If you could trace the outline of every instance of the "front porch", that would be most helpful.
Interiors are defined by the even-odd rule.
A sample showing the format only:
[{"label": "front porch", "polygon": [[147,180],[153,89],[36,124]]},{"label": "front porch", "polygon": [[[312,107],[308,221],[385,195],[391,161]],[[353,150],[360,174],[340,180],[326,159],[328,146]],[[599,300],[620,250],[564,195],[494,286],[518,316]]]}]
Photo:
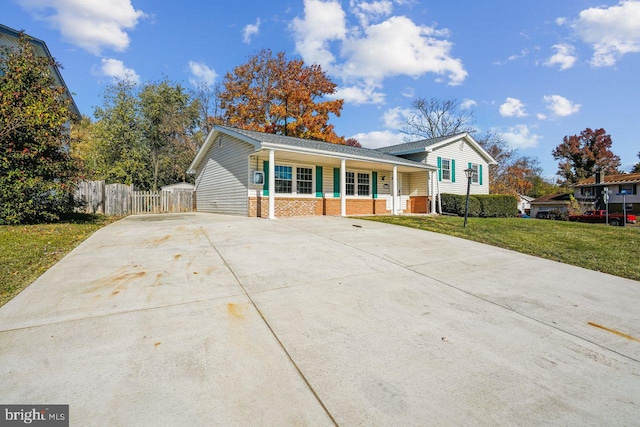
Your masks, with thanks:
[{"label": "front porch", "polygon": [[248,190],[248,216],[267,218],[302,216],[396,215],[406,213],[426,214],[435,210],[434,189],[436,168],[421,164],[414,166],[401,161],[396,164],[368,159],[347,159],[336,156],[313,154],[280,149],[262,150],[249,156],[249,166],[250,176],[254,176],[256,172],[264,174],[262,182],[251,181]]}]

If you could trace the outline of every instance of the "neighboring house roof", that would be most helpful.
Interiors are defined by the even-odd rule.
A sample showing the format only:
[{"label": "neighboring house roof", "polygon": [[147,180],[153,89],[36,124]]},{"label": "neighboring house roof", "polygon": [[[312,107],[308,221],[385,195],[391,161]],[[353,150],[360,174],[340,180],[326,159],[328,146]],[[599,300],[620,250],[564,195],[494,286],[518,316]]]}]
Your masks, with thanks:
[{"label": "neighboring house roof", "polygon": [[286,151],[320,155],[333,157],[384,163],[402,166],[408,166],[428,170],[436,170],[436,168],[426,164],[405,159],[376,150],[298,138],[269,133],[253,131],[216,125],[210,133],[189,168],[188,173],[194,173],[211,145],[220,133],[235,137],[255,146],[256,151],[271,148]]},{"label": "neighboring house roof", "polygon": [[523,195],[518,195],[520,199],[521,199],[527,202],[531,202],[532,201],[536,199],[534,198],[529,196]]},{"label": "neighboring house roof", "polygon": [[[70,106],[71,112],[79,118],[81,114],[74,100],[68,87],[64,81],[58,67],[51,67],[52,76],[56,84],[56,85],[64,87],[66,91],[66,95],[70,101]],[[0,24],[0,45],[15,47],[18,47],[18,42],[17,41],[20,35],[20,32],[4,25]],[[53,58],[44,41],[25,34],[28,36],[31,43],[37,56],[44,57]]]},{"label": "neighboring house roof", "polygon": [[436,150],[441,147],[463,139],[477,151],[490,164],[497,164],[496,160],[467,132],[463,132],[456,134],[434,138],[410,142],[384,147],[377,148],[376,150],[389,154],[398,155],[404,155]]},{"label": "neighboring house roof", "polygon": [[595,184],[595,177],[584,179],[579,181],[573,187],[591,187],[596,185],[601,186],[612,184],[640,183],[640,173],[634,173],[630,174],[604,175],[603,183]]}]

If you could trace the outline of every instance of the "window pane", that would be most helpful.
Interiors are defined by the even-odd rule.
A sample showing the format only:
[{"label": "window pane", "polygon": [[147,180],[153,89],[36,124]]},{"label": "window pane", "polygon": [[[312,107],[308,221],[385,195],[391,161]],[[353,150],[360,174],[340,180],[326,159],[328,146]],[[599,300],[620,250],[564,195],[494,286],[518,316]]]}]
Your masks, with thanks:
[{"label": "window pane", "polygon": [[358,173],[358,192],[357,194],[362,196],[367,195],[369,195],[370,182],[369,175],[368,173]]},{"label": "window pane", "polygon": [[346,195],[355,195],[355,186],[354,184],[355,176],[354,172],[346,172],[346,182],[345,180],[346,186]]},{"label": "window pane", "polygon": [[441,163],[442,171],[442,179],[445,180],[451,180],[450,161],[447,159],[442,159]]},{"label": "window pane", "polygon": [[312,194],[312,190],[313,176],[312,168],[306,168],[298,167],[296,173],[296,189],[297,193],[302,194]]},{"label": "window pane", "polygon": [[472,176],[472,181],[473,183],[477,183],[479,182],[478,165],[475,165],[475,164],[471,167],[473,171]]},{"label": "window pane", "polygon": [[275,165],[275,193],[292,193],[292,166],[285,166]]}]

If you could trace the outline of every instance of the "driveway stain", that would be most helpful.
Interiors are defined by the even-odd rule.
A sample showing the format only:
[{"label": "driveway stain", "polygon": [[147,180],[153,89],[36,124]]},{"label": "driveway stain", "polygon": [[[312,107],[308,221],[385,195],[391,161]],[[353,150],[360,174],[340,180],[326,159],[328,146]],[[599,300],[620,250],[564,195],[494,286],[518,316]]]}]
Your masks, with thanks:
[{"label": "driveway stain", "polygon": [[227,303],[227,311],[231,318],[237,319],[240,320],[244,319],[244,317],[243,308],[237,304],[233,303]]}]

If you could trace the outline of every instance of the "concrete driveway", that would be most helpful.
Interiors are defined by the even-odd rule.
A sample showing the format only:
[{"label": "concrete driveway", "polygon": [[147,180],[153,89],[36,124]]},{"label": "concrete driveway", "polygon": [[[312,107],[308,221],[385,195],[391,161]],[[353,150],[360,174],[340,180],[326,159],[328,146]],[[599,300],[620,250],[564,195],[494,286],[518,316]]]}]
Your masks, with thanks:
[{"label": "concrete driveway", "polygon": [[98,231],[0,310],[0,403],[70,404],[71,425],[540,425],[639,425],[640,417],[640,283],[442,235],[362,220],[328,217],[267,220],[203,214],[131,216]]}]

